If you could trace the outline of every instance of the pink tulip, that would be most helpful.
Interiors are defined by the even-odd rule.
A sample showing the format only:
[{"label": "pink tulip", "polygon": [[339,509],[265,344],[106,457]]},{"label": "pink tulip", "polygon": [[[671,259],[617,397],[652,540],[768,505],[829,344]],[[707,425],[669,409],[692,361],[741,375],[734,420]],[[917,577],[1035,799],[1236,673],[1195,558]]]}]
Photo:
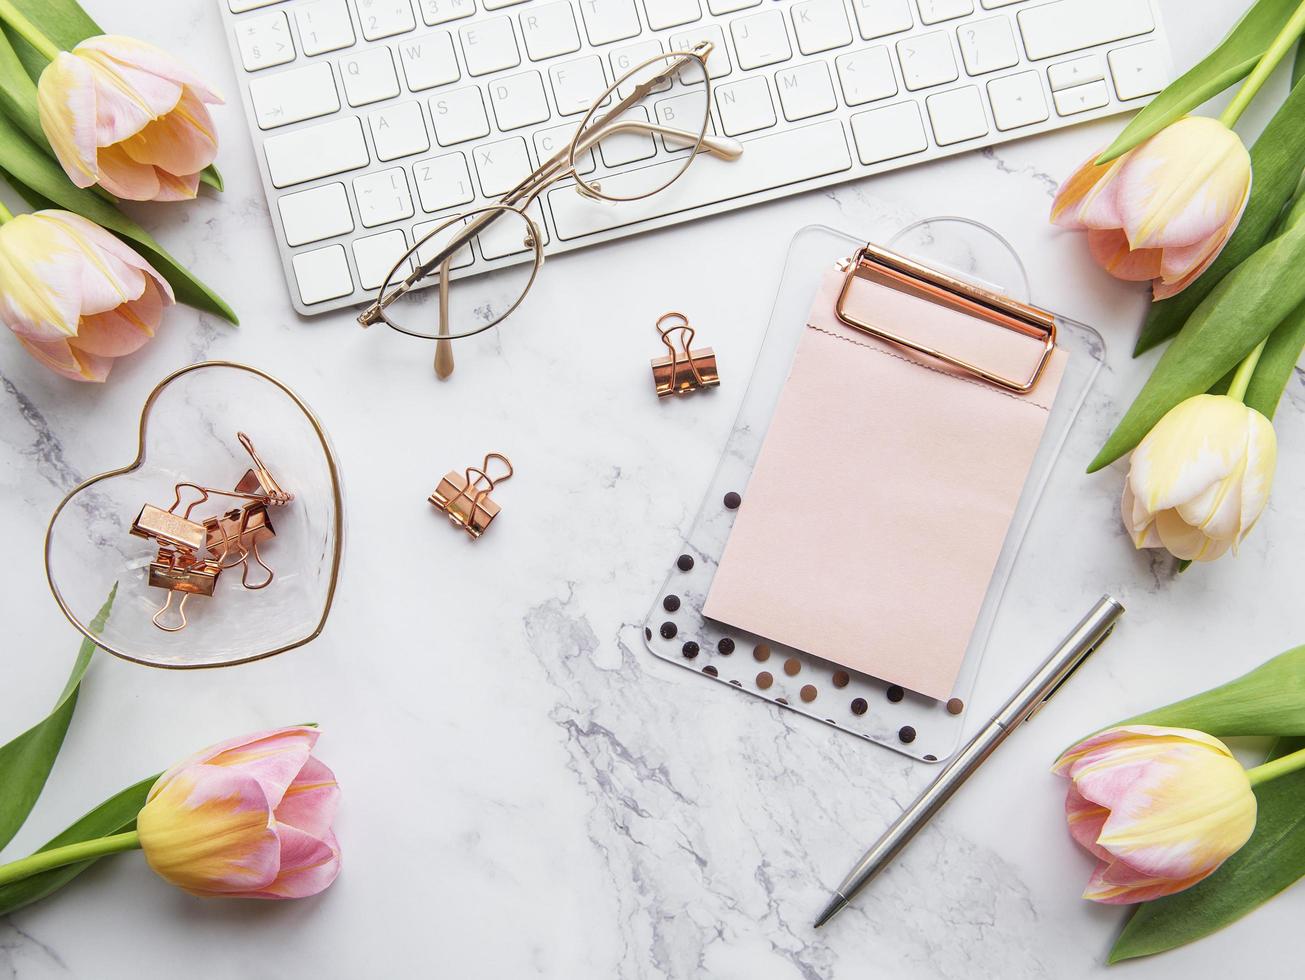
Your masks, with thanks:
[{"label": "pink tulip", "polygon": [[135,351],[153,336],[165,307],[174,302],[171,286],[141,257],[120,240],[84,218],[66,211],[46,210],[12,217],[0,226],[0,321],[10,328],[33,356],[55,372],[74,380],[103,382],[109,373],[113,359]]},{"label": "pink tulip", "polygon": [[1062,186],[1054,201],[1051,217],[1054,224],[1088,232],[1090,252],[1097,263],[1118,279],[1152,282],[1155,300],[1171,297],[1195,280],[1216,258],[1239,223],[1249,197],[1252,176],[1250,158],[1238,135],[1217,119],[1189,115],[1177,121],[1117,159],[1101,166],[1089,160]]},{"label": "pink tulip", "polygon": [[137,819],[139,842],[152,869],[172,884],[197,895],[275,899],[307,897],[321,892],[335,880],[340,868],[339,846],[330,827],[340,794],[332,772],[310,754],[319,734],[311,727],[293,727],[250,735],[215,745],[165,772],[154,785]]},{"label": "pink tulip", "polygon": [[82,188],[98,183],[115,196],[135,200],[176,200],[196,197],[200,172],[215,160],[217,137],[206,103],[222,103],[220,96],[167,53],[141,40],[104,34],[82,42],[70,52],[59,52],[42,72],[38,86],[38,105],[41,127],[72,182]]},{"label": "pink tulip", "polygon": [[1100,860],[1082,897],[1107,904],[1127,904],[1148,901],[1186,889],[1210,875],[1248,840],[1256,826],[1257,804],[1247,773],[1220,740],[1195,730],[1133,725],[1114,728],[1077,743],[1058,760],[1052,771],[1070,779],[1065,808],[1070,832],[1076,842]]}]

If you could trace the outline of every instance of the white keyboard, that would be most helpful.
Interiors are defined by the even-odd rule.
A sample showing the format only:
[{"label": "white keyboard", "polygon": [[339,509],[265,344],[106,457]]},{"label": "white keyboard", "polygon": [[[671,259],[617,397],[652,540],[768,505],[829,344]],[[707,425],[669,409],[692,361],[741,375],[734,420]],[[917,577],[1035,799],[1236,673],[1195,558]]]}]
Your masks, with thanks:
[{"label": "white keyboard", "polygon": [[[619,72],[658,52],[684,49],[703,38],[714,41],[712,128],[743,141],[744,155],[731,162],[702,157],[671,189],[648,200],[611,205],[584,199],[565,183],[545,194],[540,209],[550,254],[1133,109],[1168,82],[1171,64],[1154,0],[220,0],[294,306],[305,315],[369,301],[398,256],[448,215],[492,202],[565,144],[589,104]],[[610,170],[595,162],[604,190],[619,195],[622,170],[682,165],[660,141],[647,138],[644,156]],[[487,255],[478,246],[464,275],[522,260],[522,254]]]}]

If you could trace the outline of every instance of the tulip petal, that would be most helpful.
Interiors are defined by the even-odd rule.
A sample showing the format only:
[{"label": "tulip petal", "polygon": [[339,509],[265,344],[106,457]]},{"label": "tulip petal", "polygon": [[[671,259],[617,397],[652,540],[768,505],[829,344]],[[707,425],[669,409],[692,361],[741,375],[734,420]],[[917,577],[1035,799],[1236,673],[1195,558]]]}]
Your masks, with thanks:
[{"label": "tulip petal", "polygon": [[290,826],[280,825],[277,830],[280,840],[280,870],[274,881],[250,897],[277,899],[305,898],[320,893],[334,881],[340,870],[340,854],[337,839],[329,831],[321,839]]},{"label": "tulip petal", "polygon": [[267,731],[240,737],[216,744],[175,766],[161,777],[155,790],[175,773],[199,764],[221,767],[238,767],[258,781],[271,808],[275,809],[281,802],[286,790],[305,766],[319,735],[315,728],[300,726]]},{"label": "tulip petal", "polygon": [[1109,876],[1122,865],[1103,862],[1097,866],[1081,897],[1103,904],[1133,904],[1148,901],[1181,891],[1192,886],[1212,874],[1216,867],[1184,879],[1173,879],[1144,877],[1132,883],[1118,883],[1109,880]]},{"label": "tulip petal", "polygon": [[1208,117],[1189,116],[1167,126],[1129,154],[1118,178],[1117,199],[1123,227],[1133,248],[1154,248],[1195,245],[1222,231],[1231,217],[1242,210],[1249,190],[1251,169],[1250,158],[1239,137],[1219,121]]},{"label": "tulip petal", "polygon": [[271,826],[269,804],[259,781],[245,771],[220,766],[195,765],[160,779],[136,819],[141,846],[152,869],[167,881],[193,893],[207,895],[235,894],[263,890],[276,879],[281,848],[276,830]]},{"label": "tulip petal", "polygon": [[1087,161],[1067,180],[1059,188],[1052,205],[1051,218],[1052,223],[1062,227],[1080,230],[1087,227],[1082,220],[1083,203],[1098,185],[1113,169],[1111,165],[1095,165],[1094,158]]},{"label": "tulip petal", "polygon": [[119,145],[102,147],[97,155],[100,171],[99,182],[104,188],[119,198],[142,201],[155,200],[160,191],[160,184],[157,172],[153,166],[140,164],[130,158]]},{"label": "tulip petal", "polygon": [[1246,407],[1239,402],[1226,396],[1198,395],[1184,401],[1169,411],[1142,440],[1132,455],[1128,479],[1134,493],[1151,514],[1181,505],[1232,473],[1246,451]]},{"label": "tulip petal", "polygon": [[104,60],[148,72],[157,77],[191,89],[206,103],[222,103],[223,99],[217,92],[170,54],[154,45],[133,37],[118,35],[100,35],[81,42],[74,50],[78,53],[94,52]]},{"label": "tulip petal", "polygon": [[339,801],[340,791],[334,775],[330,769],[311,755],[303,767],[294,778],[275,809],[275,818],[280,825],[288,825],[316,837],[323,837],[328,833]]},{"label": "tulip petal", "polygon": [[1149,281],[1160,276],[1164,253],[1158,249],[1130,250],[1126,236],[1120,229],[1096,229],[1088,230],[1088,238],[1090,253],[1097,264],[1114,277],[1128,281]]},{"label": "tulip petal", "polygon": [[81,313],[81,252],[73,238],[60,223],[40,219],[51,212],[38,212],[34,214],[21,214],[0,227],[0,320],[16,333],[38,343],[56,341],[75,336]]},{"label": "tulip petal", "polygon": [[186,89],[176,107],[165,115],[153,120],[139,132],[121,142],[122,150],[137,163],[149,164],[174,175],[196,174],[212,163],[216,156],[217,142],[212,120],[208,110],[193,91]]},{"label": "tulip petal", "polygon": [[41,342],[19,335],[18,340],[31,355],[47,368],[68,379],[83,382],[103,382],[109,374],[113,359],[75,350],[66,339]]},{"label": "tulip petal", "polygon": [[73,53],[89,66],[94,79],[96,142],[102,148],[116,144],[139,132],[153,120],[171,111],[181,99],[185,87],[180,84],[135,65],[112,59],[84,42],[75,48]]},{"label": "tulip petal", "polygon": [[1232,541],[1213,538],[1184,520],[1175,509],[1169,509],[1156,514],[1155,527],[1162,546],[1175,557],[1181,560],[1206,562],[1216,560],[1228,551]]},{"label": "tulip petal", "polygon": [[1121,514],[1124,525],[1136,549],[1153,548],[1162,546],[1155,528],[1154,519],[1137,500],[1127,479],[1124,484],[1121,502]]},{"label": "tulip petal", "polygon": [[159,190],[152,200],[161,202],[170,201],[190,200],[196,197],[201,176],[198,172],[183,176],[177,176],[169,173],[159,168],[155,168],[159,184]]},{"label": "tulip petal", "polygon": [[42,129],[64,171],[76,186],[86,188],[95,183],[98,176],[96,157],[96,97],[92,69],[74,54],[62,52],[42,71],[38,85],[37,107]]},{"label": "tulip petal", "polygon": [[1269,419],[1254,409],[1248,409],[1249,419],[1247,450],[1247,466],[1242,485],[1239,541],[1251,530],[1265,509],[1276,470],[1277,444],[1276,433]]},{"label": "tulip petal", "polygon": [[1084,798],[1071,782],[1067,792],[1065,804],[1067,822],[1071,835],[1076,842],[1094,856],[1103,861],[1109,861],[1113,858],[1108,851],[1098,845],[1097,840],[1109,814],[1109,810]]},{"label": "tulip petal", "polygon": [[146,280],[145,290],[139,299],[122,304],[114,310],[82,317],[77,337],[69,342],[79,350],[107,357],[117,357],[132,353],[153,337],[162,315],[164,300],[153,280]]}]

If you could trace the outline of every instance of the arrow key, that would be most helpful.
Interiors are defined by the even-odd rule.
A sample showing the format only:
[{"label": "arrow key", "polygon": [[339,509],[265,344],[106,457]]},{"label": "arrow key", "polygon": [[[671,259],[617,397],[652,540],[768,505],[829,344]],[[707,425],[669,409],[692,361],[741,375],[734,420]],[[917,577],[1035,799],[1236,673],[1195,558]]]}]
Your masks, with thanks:
[{"label": "arrow key", "polygon": [[1121,100],[1129,100],[1155,94],[1163,89],[1169,80],[1164,49],[1160,42],[1150,41],[1113,50],[1109,55],[1110,68],[1118,96]]},{"label": "arrow key", "polygon": [[1093,54],[1049,66],[1047,70],[1051,88],[1053,92],[1059,91],[1090,82],[1105,79],[1105,66],[1100,54]]},{"label": "arrow key", "polygon": [[994,119],[999,130],[1007,131],[1045,121],[1049,115],[1043,87],[1039,72],[1031,70],[991,80],[986,85]]}]

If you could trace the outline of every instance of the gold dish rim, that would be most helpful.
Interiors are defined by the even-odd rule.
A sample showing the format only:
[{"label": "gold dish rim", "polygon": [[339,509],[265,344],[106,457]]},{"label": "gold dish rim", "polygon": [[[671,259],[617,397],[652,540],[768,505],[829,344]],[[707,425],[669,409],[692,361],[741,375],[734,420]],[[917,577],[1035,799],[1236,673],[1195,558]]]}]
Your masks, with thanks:
[{"label": "gold dish rim", "polygon": [[[85,637],[106,652],[123,660],[144,666],[168,670],[214,669],[235,666],[269,658],[307,644],[322,633],[332,608],[341,566],[343,542],[343,499],[338,463],[323,427],[311,409],[293,389],[271,374],[246,364],[225,360],[208,360],[185,366],[165,376],[150,392],[141,410],[138,428],[138,448],[134,459],[127,465],[99,473],[80,482],[61,499],[47,523],[44,546],[44,562],[48,587],[65,617]],[[292,642],[242,658],[214,663],[179,664],[158,662],[132,655],[105,642],[72,612],[55,582],[51,569],[51,553],[53,528],[64,508],[78,493],[102,481],[136,471],[146,460],[146,436],[150,411],[162,393],[171,383],[192,372],[210,368],[227,368],[247,372],[273,384],[291,399],[311,424],[326,458],[330,475],[334,506],[333,521],[334,540],[331,572],[325,601],[320,618],[310,633]]]}]

